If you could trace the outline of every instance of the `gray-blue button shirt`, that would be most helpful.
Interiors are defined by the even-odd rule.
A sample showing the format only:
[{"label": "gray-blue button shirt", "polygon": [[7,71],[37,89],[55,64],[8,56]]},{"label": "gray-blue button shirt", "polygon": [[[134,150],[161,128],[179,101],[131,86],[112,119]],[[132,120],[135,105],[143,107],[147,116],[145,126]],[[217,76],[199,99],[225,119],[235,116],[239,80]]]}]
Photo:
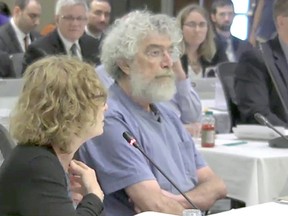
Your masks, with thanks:
[{"label": "gray-blue button shirt", "polygon": [[183,191],[190,191],[198,182],[196,170],[206,165],[202,157],[196,149],[191,137],[183,126],[176,114],[164,105],[160,104],[152,104],[153,112],[148,112],[129,98],[115,82],[109,89],[108,110],[105,116],[104,134],[88,142],[80,148],[78,156],[86,163],[95,169],[102,188],[105,194],[104,204],[105,214],[107,216],[123,215],[127,216],[135,214],[133,204],[130,202],[124,189],[139,182],[147,180],[156,179],[162,189],[178,194],[178,192],[146,159],[139,150],[129,145],[122,136],[123,132],[128,131],[134,136],[145,151]]}]

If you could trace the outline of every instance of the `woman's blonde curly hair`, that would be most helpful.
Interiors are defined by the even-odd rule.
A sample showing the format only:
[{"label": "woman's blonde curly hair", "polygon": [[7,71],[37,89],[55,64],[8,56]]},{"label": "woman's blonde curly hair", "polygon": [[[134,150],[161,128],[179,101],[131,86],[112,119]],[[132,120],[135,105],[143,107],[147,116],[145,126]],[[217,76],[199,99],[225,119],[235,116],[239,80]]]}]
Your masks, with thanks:
[{"label": "woman's blonde curly hair", "polygon": [[81,135],[86,128],[96,123],[97,112],[105,105],[107,95],[106,91],[97,76],[94,68],[90,65],[74,58],[66,56],[52,56],[41,59],[29,66],[25,72],[24,77],[24,87],[14,110],[12,111],[10,119],[10,132],[19,144],[26,145],[48,145],[57,146],[65,153],[70,152],[71,135]]}]

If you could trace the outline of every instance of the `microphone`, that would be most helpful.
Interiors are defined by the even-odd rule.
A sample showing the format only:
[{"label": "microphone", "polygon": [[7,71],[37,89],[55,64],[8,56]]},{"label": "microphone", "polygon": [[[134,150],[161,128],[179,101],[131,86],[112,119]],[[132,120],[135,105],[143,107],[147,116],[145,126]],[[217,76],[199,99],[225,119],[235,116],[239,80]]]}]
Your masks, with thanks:
[{"label": "microphone", "polygon": [[142,148],[137,142],[135,138],[127,131],[123,133],[123,135],[124,139],[131,145],[139,150],[149,161],[167,180],[171,183],[174,187],[186,200],[192,207],[200,211],[200,209],[186,196],[184,192],[182,192],[178,186],[171,180],[157,164],[146,154]]},{"label": "microphone", "polygon": [[266,126],[276,132],[280,137],[275,138],[268,141],[270,147],[279,148],[288,148],[288,140],[287,136],[285,136],[268,121],[268,119],[261,114],[260,113],[256,113],[255,112],[254,117],[258,122],[260,124],[264,126]]}]

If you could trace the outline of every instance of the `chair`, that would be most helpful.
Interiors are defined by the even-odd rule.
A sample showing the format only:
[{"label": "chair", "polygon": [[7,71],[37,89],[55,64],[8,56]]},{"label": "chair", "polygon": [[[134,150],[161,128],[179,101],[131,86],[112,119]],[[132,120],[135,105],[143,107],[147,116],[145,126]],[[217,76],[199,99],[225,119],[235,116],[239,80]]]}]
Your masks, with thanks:
[{"label": "chair", "polygon": [[237,64],[238,63],[232,62],[225,62],[218,64],[216,68],[216,73],[219,78],[220,82],[221,82],[224,93],[225,98],[227,105],[228,111],[230,118],[231,125],[231,129],[239,122],[240,118],[240,113],[237,106],[236,100],[236,96],[234,88],[234,79],[235,71]]},{"label": "chair", "polygon": [[0,150],[4,159],[8,157],[12,150],[16,145],[16,144],[13,140],[6,128],[1,124],[0,125]]}]

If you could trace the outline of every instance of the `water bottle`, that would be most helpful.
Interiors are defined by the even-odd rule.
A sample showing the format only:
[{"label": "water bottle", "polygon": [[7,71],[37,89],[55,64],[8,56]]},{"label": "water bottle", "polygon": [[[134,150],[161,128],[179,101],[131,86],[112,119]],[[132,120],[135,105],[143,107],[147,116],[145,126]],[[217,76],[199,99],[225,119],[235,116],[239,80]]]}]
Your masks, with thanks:
[{"label": "water bottle", "polygon": [[201,135],[201,146],[204,147],[214,147],[215,145],[215,119],[213,115],[213,112],[209,111],[207,111],[206,110],[205,115],[202,120]]}]

